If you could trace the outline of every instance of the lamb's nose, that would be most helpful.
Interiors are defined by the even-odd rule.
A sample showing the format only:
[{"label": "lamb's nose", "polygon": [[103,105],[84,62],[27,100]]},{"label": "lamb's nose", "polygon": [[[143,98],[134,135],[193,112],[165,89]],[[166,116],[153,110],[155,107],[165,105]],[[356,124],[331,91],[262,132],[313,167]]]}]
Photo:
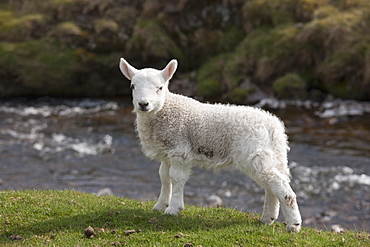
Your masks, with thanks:
[{"label": "lamb's nose", "polygon": [[145,111],[147,111],[147,108],[149,104],[148,102],[141,102],[139,103],[138,103],[140,107],[140,110]]}]

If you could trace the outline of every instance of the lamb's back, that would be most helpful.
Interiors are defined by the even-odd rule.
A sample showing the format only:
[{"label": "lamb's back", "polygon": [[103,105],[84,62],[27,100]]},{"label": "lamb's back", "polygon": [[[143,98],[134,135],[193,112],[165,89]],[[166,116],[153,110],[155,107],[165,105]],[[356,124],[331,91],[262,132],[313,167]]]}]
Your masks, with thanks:
[{"label": "lamb's back", "polygon": [[[284,128],[281,122],[276,117],[265,111],[251,107],[241,106],[201,103],[195,100],[181,95],[171,94],[168,98],[162,110],[157,113],[155,118],[150,121],[151,131],[149,140],[150,144],[145,146],[156,153],[158,157],[169,153],[182,155],[185,157],[191,156],[198,161],[207,160],[216,160],[224,162],[232,162],[229,158],[231,152],[240,145],[246,146],[241,148],[247,149],[248,144],[259,142],[266,142],[269,138],[269,132],[271,128],[277,128],[279,132],[284,132]],[[255,144],[252,148],[259,148]]]}]

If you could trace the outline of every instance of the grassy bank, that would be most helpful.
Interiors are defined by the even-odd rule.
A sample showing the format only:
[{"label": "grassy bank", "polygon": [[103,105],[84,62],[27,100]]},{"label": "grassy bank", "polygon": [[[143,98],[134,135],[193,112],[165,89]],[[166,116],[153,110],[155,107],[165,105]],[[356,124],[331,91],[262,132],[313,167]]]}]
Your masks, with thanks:
[{"label": "grassy bank", "polygon": [[[273,95],[280,98],[290,98],[322,100],[329,94],[339,98],[370,100],[370,51],[369,38],[370,2],[366,0],[289,0],[273,1],[269,0],[197,1],[180,1],[176,4],[171,0],[155,1],[146,0],[124,1],[104,0],[100,1],[80,0],[7,0],[0,2],[0,85],[0,96],[51,96],[70,97],[87,96],[91,97],[118,96],[129,94],[130,90],[125,85],[117,67],[120,56],[124,57],[138,68],[149,67],[163,68],[171,58],[178,58],[180,66],[175,78],[191,79],[196,84],[197,94],[207,99],[215,99],[237,103],[245,103],[258,100],[253,96],[262,90],[265,95]],[[297,80],[290,81],[292,73]]]},{"label": "grassy bank", "polygon": [[[104,197],[73,191],[36,191],[0,191],[0,246],[7,246],[149,246],[370,246],[370,233],[350,231],[341,234],[308,228],[303,228],[301,232],[297,234],[286,233],[283,223],[276,223],[270,227],[260,223],[258,215],[240,212],[232,209],[220,208],[205,208],[189,206],[178,216],[169,216],[150,210],[155,202],[141,202],[112,196]],[[95,232],[84,232],[90,225]]]}]

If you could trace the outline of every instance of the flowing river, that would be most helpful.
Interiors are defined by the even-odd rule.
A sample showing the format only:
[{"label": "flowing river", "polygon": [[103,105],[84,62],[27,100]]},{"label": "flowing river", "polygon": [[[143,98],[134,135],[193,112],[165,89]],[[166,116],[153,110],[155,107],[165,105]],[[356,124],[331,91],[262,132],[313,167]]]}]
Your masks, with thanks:
[{"label": "flowing river", "polygon": [[[142,153],[134,129],[134,117],[130,100],[108,100],[86,99],[70,100],[45,98],[31,100],[20,99],[0,101],[0,189],[72,189],[94,193],[105,191],[112,191],[114,195],[142,200],[156,200],[160,189],[160,183],[158,173],[159,162],[147,159]],[[303,219],[303,225],[330,230],[333,225],[339,225],[344,228],[369,231],[370,227],[370,102],[330,101],[319,104],[308,102],[281,102],[270,100],[263,100],[257,106],[268,108],[285,122],[290,141],[289,164],[292,174],[292,186],[297,195]],[[207,206],[214,194],[223,200],[223,207],[231,207],[241,211],[262,212],[264,190],[244,175],[232,170],[226,170],[216,173],[195,167],[193,173],[185,188],[185,203]]]}]

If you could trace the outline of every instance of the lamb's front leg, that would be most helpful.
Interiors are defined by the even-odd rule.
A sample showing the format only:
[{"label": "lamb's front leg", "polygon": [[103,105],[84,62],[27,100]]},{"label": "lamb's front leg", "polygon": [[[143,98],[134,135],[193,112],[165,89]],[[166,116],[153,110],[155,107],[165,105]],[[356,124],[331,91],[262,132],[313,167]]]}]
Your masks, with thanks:
[{"label": "lamb's front leg", "polygon": [[160,195],[156,204],[154,205],[153,210],[160,211],[164,211],[169,205],[171,199],[172,189],[172,184],[169,172],[171,164],[162,161],[159,170],[159,174],[161,182],[161,190]]},{"label": "lamb's front leg", "polygon": [[172,164],[170,168],[169,173],[173,186],[172,197],[169,206],[165,211],[164,214],[176,215],[184,209],[184,192],[183,192],[185,184],[189,177],[191,172],[191,167],[188,167],[182,164]]}]

